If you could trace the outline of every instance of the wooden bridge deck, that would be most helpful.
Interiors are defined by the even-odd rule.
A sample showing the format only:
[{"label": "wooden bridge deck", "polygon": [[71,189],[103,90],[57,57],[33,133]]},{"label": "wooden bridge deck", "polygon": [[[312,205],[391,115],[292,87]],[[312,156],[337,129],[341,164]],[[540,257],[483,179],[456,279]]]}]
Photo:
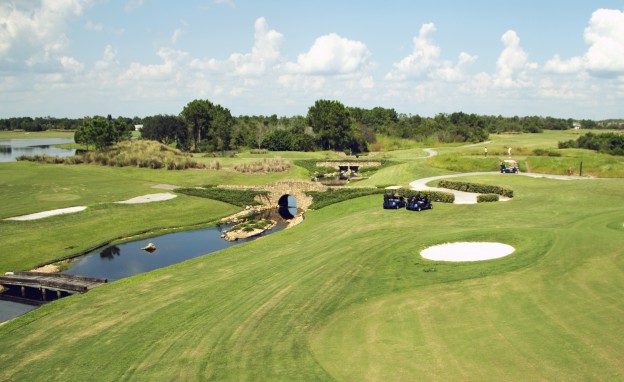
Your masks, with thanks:
[{"label": "wooden bridge deck", "polygon": [[62,291],[70,294],[79,293],[83,293],[95,287],[107,282],[107,279],[78,276],[55,273],[47,273],[20,271],[10,272],[0,278],[0,284],[6,287],[15,286],[35,288],[43,288],[56,291]]}]

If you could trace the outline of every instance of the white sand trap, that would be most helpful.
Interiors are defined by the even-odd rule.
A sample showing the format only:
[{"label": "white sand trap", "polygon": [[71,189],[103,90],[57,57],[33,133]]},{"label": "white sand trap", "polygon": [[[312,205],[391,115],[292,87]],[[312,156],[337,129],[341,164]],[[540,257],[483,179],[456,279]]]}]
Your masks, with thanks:
[{"label": "white sand trap", "polygon": [[155,194],[150,194],[142,196],[137,197],[123,201],[115,202],[121,204],[128,204],[147,203],[152,202],[163,201],[175,198],[177,195],[170,193],[159,193]]},{"label": "white sand trap", "polygon": [[420,252],[421,256],[431,260],[456,262],[471,261],[480,261],[504,257],[514,252],[515,248],[507,244],[488,242],[459,242],[432,246]]},{"label": "white sand trap", "polygon": [[41,212],[32,214],[13,217],[4,220],[23,221],[30,220],[34,220],[56,215],[72,213],[82,211],[86,209],[86,206],[76,206],[78,207],[73,207],[48,211]]}]

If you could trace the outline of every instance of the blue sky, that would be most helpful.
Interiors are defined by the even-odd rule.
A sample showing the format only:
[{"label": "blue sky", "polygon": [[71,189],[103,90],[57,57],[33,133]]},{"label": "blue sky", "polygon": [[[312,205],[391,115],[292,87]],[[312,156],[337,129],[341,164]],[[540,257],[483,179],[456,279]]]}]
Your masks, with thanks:
[{"label": "blue sky", "polygon": [[580,119],[624,118],[624,1],[530,1],[321,0],[312,1],[260,0],[187,0],[178,2],[159,0],[0,0],[0,117],[29,116],[81,117],[89,115],[138,116],[179,113],[190,100],[206,99],[230,109],[233,115],[305,115],[316,99],[337,100],[348,106],[393,108],[400,113],[426,115],[457,112],[510,116],[538,115]]}]

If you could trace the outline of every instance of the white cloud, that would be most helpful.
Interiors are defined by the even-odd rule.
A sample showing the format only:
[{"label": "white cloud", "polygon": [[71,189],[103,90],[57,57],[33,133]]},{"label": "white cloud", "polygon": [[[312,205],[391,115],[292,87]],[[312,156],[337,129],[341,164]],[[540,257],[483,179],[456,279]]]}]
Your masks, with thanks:
[{"label": "white cloud", "polygon": [[67,71],[77,73],[82,71],[85,65],[78,61],[74,58],[72,57],[65,56],[61,57],[60,62],[63,68]]},{"label": "white cloud", "polygon": [[520,45],[520,39],[514,30],[509,30],[503,34],[501,40],[505,47],[496,62],[496,72],[494,76],[494,86],[501,88],[517,88],[530,86],[531,82],[530,72],[537,69],[537,64],[528,62],[528,55]]},{"label": "white cloud", "polygon": [[348,39],[333,33],[317,38],[308,52],[298,55],[296,63],[287,63],[286,67],[290,72],[303,74],[320,75],[351,74],[364,69],[369,65],[368,59],[371,54],[365,44],[361,42]]},{"label": "white cloud", "polygon": [[62,1],[42,1],[40,5],[32,2],[26,3],[20,3],[21,8],[17,8],[14,4],[0,4],[0,67],[5,66],[20,67],[24,65],[31,66],[43,64],[58,59],[68,47],[68,39],[65,33],[70,21],[82,15],[85,8],[91,5],[92,0],[66,0]]},{"label": "white cloud", "polygon": [[546,62],[543,69],[547,72],[559,74],[571,74],[576,73],[582,70],[585,65],[584,60],[580,57],[573,57],[567,60],[561,60],[560,56],[557,53],[553,58]]},{"label": "white cloud", "polygon": [[411,53],[400,61],[392,65],[396,68],[386,75],[386,79],[393,80],[398,80],[415,79],[423,77],[427,77],[448,82],[456,82],[464,79],[463,67],[467,64],[475,62],[477,57],[464,52],[460,53],[457,64],[454,64],[450,61],[441,59],[441,49],[433,41],[429,35],[436,31],[434,23],[428,23],[422,25],[417,36],[413,38],[413,49]]},{"label": "white cloud", "polygon": [[159,57],[164,61],[160,64],[151,64],[145,65],[138,63],[132,63],[130,66],[121,77],[121,81],[140,81],[144,80],[159,81],[169,81],[177,78],[177,71],[184,66],[184,62],[188,54],[184,52],[167,48],[161,48],[157,51]]},{"label": "white cloud", "polygon": [[95,23],[90,20],[85,23],[85,28],[88,30],[92,30],[98,32],[104,31],[103,30],[103,25],[101,24]]},{"label": "white cloud", "polygon": [[250,53],[232,53],[227,60],[218,60],[213,58],[205,59],[193,59],[190,64],[192,69],[217,72],[223,74],[241,76],[259,76],[263,75],[270,69],[277,64],[281,57],[280,48],[283,39],[283,35],[275,30],[269,29],[265,19],[262,17],[256,20],[254,26],[254,44]]},{"label": "white cloud", "polygon": [[588,26],[584,32],[584,38],[589,47],[585,57],[587,64],[587,69],[595,73],[618,74],[624,73],[624,12],[613,9],[599,9],[593,13]]},{"label": "white cloud", "polygon": [[124,9],[127,12],[131,12],[143,6],[144,4],[144,0],[127,0]]}]

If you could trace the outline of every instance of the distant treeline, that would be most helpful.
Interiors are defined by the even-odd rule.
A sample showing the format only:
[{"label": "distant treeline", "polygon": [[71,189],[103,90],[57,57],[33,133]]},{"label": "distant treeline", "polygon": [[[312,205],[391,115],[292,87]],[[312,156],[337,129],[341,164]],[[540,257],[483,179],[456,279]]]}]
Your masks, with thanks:
[{"label": "distant treeline", "polygon": [[[319,100],[310,108],[306,116],[283,117],[258,115],[233,117],[228,109],[207,100],[193,100],[177,115],[155,115],[142,118],[108,117],[109,123],[101,122],[102,128],[92,125],[102,118],[90,117],[77,119],[44,117],[32,118],[28,117],[0,119],[0,130],[22,130],[26,131],[69,130],[77,131],[81,141],[98,147],[99,129],[107,128],[114,132],[133,130],[135,125],[142,125],[141,134],[143,138],[158,141],[185,151],[206,152],[237,150],[245,148],[264,149],[275,151],[311,151],[319,149],[341,150],[350,153],[366,152],[370,144],[375,143],[378,135],[410,139],[419,141],[458,142],[481,142],[487,140],[490,133],[539,133],[545,130],[565,130],[577,127],[585,129],[624,129],[624,120],[592,121],[533,116],[519,117],[488,116],[459,112],[438,114],[433,117],[397,113],[394,109],[379,107],[368,109],[344,106],[339,101]],[[110,137],[99,139],[100,143],[107,145],[126,135],[110,133]]]},{"label": "distant treeline", "polygon": [[579,148],[593,150],[607,154],[623,156],[624,154],[624,134],[608,133],[598,134],[588,133],[575,140],[571,140],[563,142],[559,142],[558,147],[561,148]]},{"label": "distant treeline", "polygon": [[[0,119],[0,131],[15,130],[21,130],[31,132],[54,130],[76,130],[84,123],[84,118],[73,119],[69,118],[41,117],[32,118],[30,117],[15,117],[13,118]],[[136,124],[140,124],[142,119],[138,117],[131,118],[119,117],[116,119],[129,126]]]}]

